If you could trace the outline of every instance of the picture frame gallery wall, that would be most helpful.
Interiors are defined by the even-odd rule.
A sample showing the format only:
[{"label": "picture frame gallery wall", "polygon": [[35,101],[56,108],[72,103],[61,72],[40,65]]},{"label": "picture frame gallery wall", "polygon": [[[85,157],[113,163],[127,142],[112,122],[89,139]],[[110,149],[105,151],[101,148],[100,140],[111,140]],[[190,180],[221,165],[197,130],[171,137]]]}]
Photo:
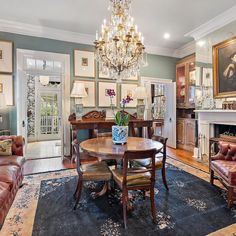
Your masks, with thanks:
[{"label": "picture frame gallery wall", "polygon": [[0,40],[0,94],[1,92],[4,96],[6,101],[6,105],[9,106],[10,106],[14,105],[13,94],[13,47],[13,42],[11,41],[6,41]]},{"label": "picture frame gallery wall", "polygon": [[[95,59],[95,55],[94,52],[77,49],[74,49],[74,80],[79,81],[84,83],[86,92],[87,92],[88,96],[82,99],[84,108],[109,108],[111,104],[110,97],[105,93],[109,89],[114,89],[116,96],[112,100],[112,106],[118,108],[120,107],[119,101],[129,93],[129,95],[133,96],[135,88],[137,87],[139,82],[139,78],[137,75],[126,79],[122,81],[122,84],[118,84],[115,80],[109,77],[110,76],[99,71],[99,66]],[[137,102],[136,98],[131,103],[127,105],[127,108],[136,108]]]}]

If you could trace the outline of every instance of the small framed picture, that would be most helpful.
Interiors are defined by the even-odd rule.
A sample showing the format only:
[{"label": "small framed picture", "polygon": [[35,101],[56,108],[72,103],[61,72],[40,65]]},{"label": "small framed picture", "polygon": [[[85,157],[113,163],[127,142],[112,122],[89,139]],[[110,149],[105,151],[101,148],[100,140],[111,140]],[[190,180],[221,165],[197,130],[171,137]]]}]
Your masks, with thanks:
[{"label": "small framed picture", "polygon": [[122,99],[128,97],[126,96],[131,96],[129,97],[133,98],[133,101],[129,102],[131,103],[126,104],[126,108],[127,107],[133,108],[137,106],[137,99],[134,99],[134,97],[135,89],[137,88],[137,84],[121,84],[121,98],[120,100],[122,100]]},{"label": "small framed picture", "polygon": [[[98,82],[98,106],[101,107],[110,107],[112,102],[113,106],[113,107],[117,107],[117,85],[116,83],[106,82]],[[114,90],[114,91],[116,95],[111,99],[108,93],[108,89],[109,91],[110,89]]]},{"label": "small framed picture", "polygon": [[213,80],[212,76],[213,72],[212,68],[203,68],[203,76],[202,78],[204,87],[205,86],[209,86],[209,87],[213,85]]},{"label": "small framed picture", "polygon": [[0,91],[2,91],[1,94],[2,92],[5,96],[6,101],[6,105],[10,106],[14,105],[13,102],[13,79],[12,75],[2,74],[0,74]]},{"label": "small framed picture", "polygon": [[96,107],[96,93],[95,82],[93,81],[89,81],[83,80],[85,81],[79,81],[83,83],[84,83],[86,92],[87,92],[87,97],[82,98],[83,106],[86,107]]},{"label": "small framed picture", "polygon": [[95,59],[94,52],[87,51],[83,51],[76,49],[74,51],[74,76],[83,77],[87,77],[94,78],[95,76]]},{"label": "small framed picture", "polygon": [[0,41],[0,73],[12,73],[13,71],[13,42],[7,41]]}]

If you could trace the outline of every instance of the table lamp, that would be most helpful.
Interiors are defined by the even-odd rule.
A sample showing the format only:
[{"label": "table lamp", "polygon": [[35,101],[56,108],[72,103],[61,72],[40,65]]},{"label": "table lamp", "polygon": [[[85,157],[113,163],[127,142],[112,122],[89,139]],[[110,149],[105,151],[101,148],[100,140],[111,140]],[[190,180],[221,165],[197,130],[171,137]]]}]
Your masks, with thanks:
[{"label": "table lamp", "polygon": [[[6,104],[5,95],[2,93],[0,93],[0,111],[5,109],[6,108]],[[0,112],[0,123],[4,122],[3,121],[3,118]]]},{"label": "table lamp", "polygon": [[82,98],[87,97],[87,93],[85,89],[84,83],[77,81],[75,81],[73,85],[73,86],[71,93],[71,97],[74,97],[75,99],[75,110],[76,116],[77,118],[81,118],[83,113],[83,107]]},{"label": "table lamp", "polygon": [[143,119],[144,115],[145,108],[144,99],[148,98],[147,97],[147,92],[145,87],[139,86],[141,87],[137,87],[135,91],[134,98],[138,99],[137,100],[137,118],[142,119]]}]

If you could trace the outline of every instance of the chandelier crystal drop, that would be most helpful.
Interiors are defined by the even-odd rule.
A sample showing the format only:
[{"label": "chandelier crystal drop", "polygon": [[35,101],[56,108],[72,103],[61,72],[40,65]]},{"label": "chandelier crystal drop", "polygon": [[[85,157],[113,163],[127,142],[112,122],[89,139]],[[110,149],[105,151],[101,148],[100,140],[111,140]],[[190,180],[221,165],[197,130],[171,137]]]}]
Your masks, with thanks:
[{"label": "chandelier crystal drop", "polygon": [[104,20],[103,24],[102,24],[100,36],[98,36],[98,32],[96,32],[95,48],[96,50],[96,59],[99,63],[99,72],[110,77],[111,78],[120,81],[140,74],[140,67],[147,65],[147,57],[145,51],[144,38],[136,25],[134,25],[134,19],[130,16],[131,8],[131,0],[110,0],[110,7],[109,5],[110,16],[109,21]]}]

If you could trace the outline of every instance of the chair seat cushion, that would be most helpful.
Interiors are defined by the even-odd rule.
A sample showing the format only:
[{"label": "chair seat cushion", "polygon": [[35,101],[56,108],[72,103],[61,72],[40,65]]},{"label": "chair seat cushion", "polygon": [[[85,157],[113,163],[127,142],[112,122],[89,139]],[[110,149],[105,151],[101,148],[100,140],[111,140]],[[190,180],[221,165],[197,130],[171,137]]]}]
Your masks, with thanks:
[{"label": "chair seat cushion", "polygon": [[[144,173],[127,173],[127,186],[137,186],[150,185],[151,181],[151,176],[150,172],[146,172]],[[123,169],[114,169],[116,170],[112,170],[113,178],[117,184],[118,184],[120,188],[122,188],[123,182]],[[144,168],[131,168],[133,169],[128,169],[128,172],[130,171],[146,169]]]},{"label": "chair seat cushion", "polygon": [[106,162],[96,162],[98,163],[88,164],[82,164],[80,168],[83,173],[83,180],[88,181],[108,181],[110,180],[112,176],[110,170],[107,165]]},{"label": "chair seat cushion", "polygon": [[3,182],[4,182],[10,185],[10,189],[11,188],[16,184],[17,180],[17,178],[20,174],[20,167],[12,165],[8,165],[10,166],[0,166],[0,181]]},{"label": "chair seat cushion", "polygon": [[236,185],[236,161],[231,161],[219,160],[215,160],[211,162],[211,165],[214,171],[215,169],[219,175],[220,174],[223,175],[224,179],[228,179],[227,180],[230,185]]},{"label": "chair seat cushion", "polygon": [[[163,161],[162,163],[163,155],[162,153],[158,153],[155,158],[155,168],[157,169],[161,169],[163,166]],[[138,163],[136,164],[146,167],[150,167],[151,163],[151,159],[149,158],[145,159],[141,159],[139,160],[137,159],[134,161]]]},{"label": "chair seat cushion", "polygon": [[4,202],[10,197],[10,192],[9,185],[7,183],[1,182],[0,183],[0,210],[2,205],[3,207]]},{"label": "chair seat cushion", "polygon": [[15,165],[20,167],[23,166],[24,162],[25,164],[25,158],[21,156],[17,156],[13,155],[14,156],[1,156],[0,159],[0,166],[3,165]]}]

